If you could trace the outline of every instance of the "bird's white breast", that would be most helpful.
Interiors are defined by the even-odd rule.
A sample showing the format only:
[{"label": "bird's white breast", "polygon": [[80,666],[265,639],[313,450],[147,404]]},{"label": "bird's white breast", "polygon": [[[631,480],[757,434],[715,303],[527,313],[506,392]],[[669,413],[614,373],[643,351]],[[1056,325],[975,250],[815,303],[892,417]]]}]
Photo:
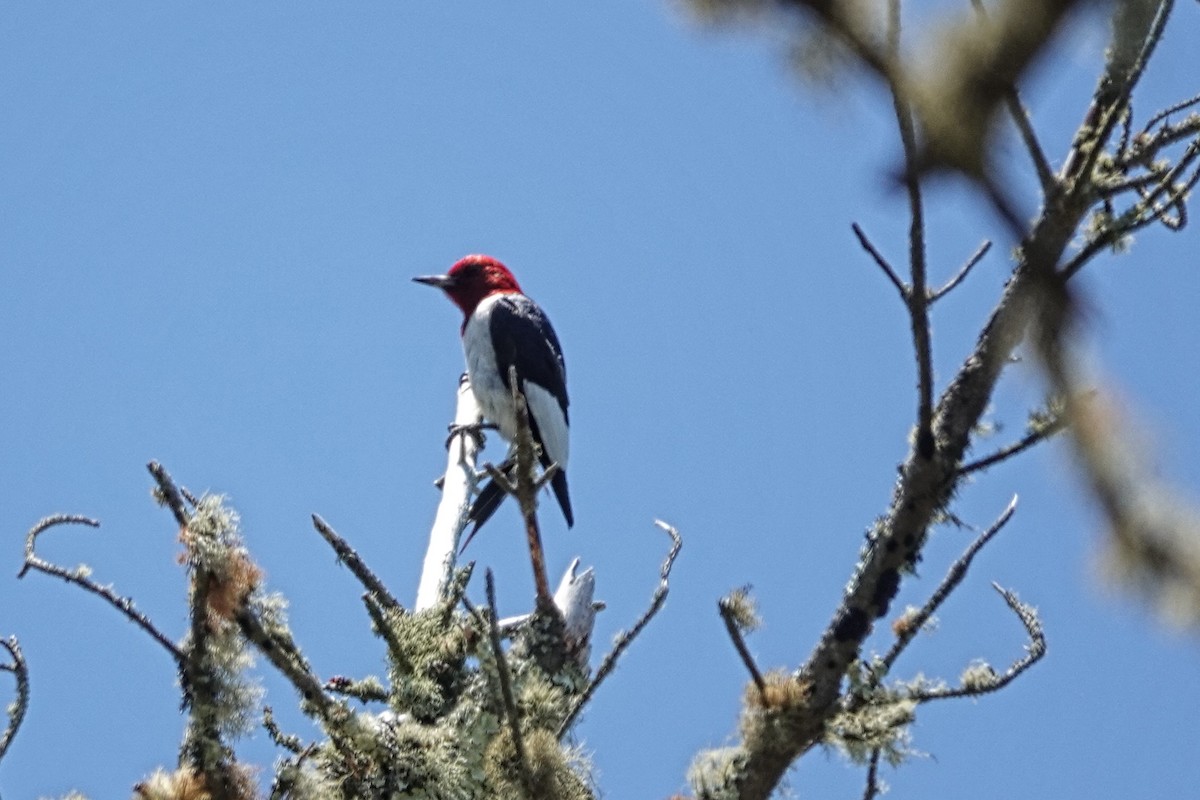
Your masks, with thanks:
[{"label": "bird's white breast", "polygon": [[463,334],[463,343],[469,379],[484,416],[499,427],[501,435],[510,442],[515,438],[516,432],[515,408],[510,391],[504,384],[499,372],[490,329],[490,313],[495,304],[504,296],[496,293],[482,300],[468,319]]},{"label": "bird's white breast", "polygon": [[[469,378],[484,417],[496,425],[502,437],[511,443],[516,437],[516,413],[510,389],[505,385],[500,374],[492,338],[490,319],[493,307],[504,298],[504,294],[494,294],[482,300],[467,320],[463,333],[463,342]],[[547,389],[532,382],[523,381],[522,390],[525,395],[529,414],[536,421],[546,455],[565,470],[569,454],[568,428],[563,410],[558,401]]]}]

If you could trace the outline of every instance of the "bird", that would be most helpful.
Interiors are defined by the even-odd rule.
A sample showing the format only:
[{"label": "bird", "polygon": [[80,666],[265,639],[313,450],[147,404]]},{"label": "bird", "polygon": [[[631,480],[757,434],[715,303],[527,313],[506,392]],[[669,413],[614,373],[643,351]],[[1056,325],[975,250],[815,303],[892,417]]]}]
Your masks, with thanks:
[{"label": "bird", "polygon": [[[517,413],[509,380],[510,367],[515,367],[519,390],[525,398],[532,436],[540,451],[539,459],[543,467],[558,466],[549,483],[569,529],[574,523],[566,472],[569,455],[569,408],[565,362],[559,340],[545,311],[522,291],[511,271],[496,258],[475,253],[461,258],[444,274],[413,277],[415,282],[441,289],[465,315],[460,329],[470,384],[481,410],[483,419],[511,444],[517,437]],[[474,525],[462,548],[496,510],[506,494],[494,479],[482,488],[466,518]],[[500,469],[508,475],[515,467],[511,458]]]}]

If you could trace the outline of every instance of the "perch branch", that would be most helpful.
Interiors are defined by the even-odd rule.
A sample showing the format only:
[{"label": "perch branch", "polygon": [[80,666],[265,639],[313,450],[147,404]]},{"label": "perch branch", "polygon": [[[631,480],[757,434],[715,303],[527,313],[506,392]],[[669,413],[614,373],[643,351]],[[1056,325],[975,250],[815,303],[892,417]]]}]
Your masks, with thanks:
[{"label": "perch branch", "polygon": [[155,626],[147,616],[135,608],[132,598],[120,596],[109,587],[98,584],[89,577],[85,568],[68,569],[44,560],[35,553],[35,544],[38,536],[49,528],[62,524],[81,524],[96,528],[101,524],[96,520],[81,515],[54,515],[41,520],[30,529],[26,537],[24,562],[17,578],[23,577],[31,569],[51,575],[78,586],[103,599],[148,634],[168,652],[180,667],[184,664],[184,656],[180,648]]},{"label": "perch branch", "polygon": [[447,446],[447,466],[441,484],[441,498],[430,534],[418,588],[414,610],[419,612],[434,607],[446,599],[454,574],[460,538],[467,523],[471,494],[475,489],[476,477],[475,463],[479,446],[478,440],[468,433],[470,426],[478,424],[481,414],[477,400],[465,373],[460,379],[457,391],[454,425],[461,433],[450,437]]},{"label": "perch branch", "polygon": [[534,578],[536,593],[536,607],[538,611],[555,609],[546,574],[545,558],[537,516],[537,484],[534,474],[537,459],[532,431],[529,422],[527,405],[515,365],[509,367],[508,377],[516,412],[517,428],[514,446],[516,495],[523,519]]}]

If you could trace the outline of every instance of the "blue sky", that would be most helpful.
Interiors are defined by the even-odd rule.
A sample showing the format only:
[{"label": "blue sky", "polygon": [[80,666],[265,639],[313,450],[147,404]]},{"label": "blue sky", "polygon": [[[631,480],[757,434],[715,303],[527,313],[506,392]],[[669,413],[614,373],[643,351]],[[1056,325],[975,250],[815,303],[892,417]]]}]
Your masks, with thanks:
[{"label": "blue sky", "polygon": [[[566,352],[572,401],[574,531],[546,514],[547,555],[556,574],[577,554],[598,570],[597,651],[644,610],[667,544],[651,520],[672,522],[686,538],[667,605],[600,692],[578,730],[608,798],[662,797],[681,789],[693,753],[731,737],[745,674],[716,614],[717,597],[750,582],[767,623],[749,642],[763,667],[797,665],[826,624],[853,565],[862,532],[885,507],[915,410],[914,372],[904,309],[849,232],[856,220],[897,263],[904,253],[905,205],[883,178],[899,154],[885,97],[851,80],[830,91],[803,87],[772,38],[702,29],[671,3],[614,2],[585,8],[566,4],[318,7],[289,4],[9,4],[0,15],[0,492],[1,635],[19,635],[32,668],[33,701],[24,727],[0,770],[5,797],[57,796],[75,787],[94,798],[119,797],[156,766],[173,764],[182,730],[172,664],[151,641],[93,598],[39,574],[16,582],[25,529],[50,512],[84,513],[102,519],[101,530],[55,530],[41,542],[44,556],[69,565],[85,561],[175,637],[185,631],[185,590],[170,516],[151,503],[145,461],[158,458],[187,487],[229,494],[271,587],[288,595],[297,637],[321,675],[381,673],[381,647],[370,635],[355,581],[309,527],[313,511],[342,532],[403,599],[414,596],[461,359],[456,309],[409,277],[441,270],[469,251],[498,255],[552,316]],[[998,696],[920,709],[914,744],[933,756],[886,775],[896,797],[1187,796],[1200,779],[1194,716],[1200,702],[1197,644],[1097,578],[1099,531],[1063,448],[1055,444],[990,473],[962,492],[957,514],[982,528],[1018,493],[1021,509],[943,611],[941,629],[912,646],[896,672],[953,678],[976,656],[1003,667],[1020,654],[1024,632],[988,586],[996,579],[1041,610],[1051,645],[1046,660]],[[1144,231],[1127,258],[1100,260],[1081,277],[1091,309],[1090,349],[1141,419],[1162,474],[1184,488],[1200,486],[1196,235]],[[1025,93],[1048,151],[1058,164],[1083,113],[1105,41],[1094,22],[1066,34]],[[968,352],[1006,274],[1009,243],[1002,240],[968,283],[936,308],[936,374],[945,382]],[[931,188],[930,269],[943,280],[999,225],[952,186]],[[471,557],[495,569],[503,613],[526,611],[533,591],[514,511],[506,508],[472,545]],[[1197,7],[1181,3],[1138,112],[1195,94]],[[837,757],[813,753],[788,778],[798,795],[859,797],[862,777]],[[998,444],[1017,436],[1041,389],[1033,371],[1018,366],[1007,375],[993,408]],[[898,601],[920,603],[973,534],[942,529]],[[305,736],[290,690],[265,671],[271,701],[285,726]],[[242,757],[268,766],[274,756],[259,732],[242,746]],[[1031,186],[1016,148],[1004,159],[1019,186]]]}]

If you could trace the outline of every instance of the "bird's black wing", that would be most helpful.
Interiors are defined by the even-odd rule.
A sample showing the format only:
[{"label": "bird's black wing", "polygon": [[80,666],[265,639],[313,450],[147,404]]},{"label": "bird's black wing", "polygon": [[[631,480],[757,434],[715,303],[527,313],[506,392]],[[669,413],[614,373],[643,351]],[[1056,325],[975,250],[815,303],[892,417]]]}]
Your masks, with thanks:
[{"label": "bird's black wing", "polygon": [[493,308],[490,318],[490,330],[499,372],[505,386],[509,388],[509,367],[515,365],[520,380],[533,382],[546,390],[557,399],[565,419],[569,422],[565,364],[560,344],[549,319],[535,303],[523,295],[509,295],[502,298]]}]

